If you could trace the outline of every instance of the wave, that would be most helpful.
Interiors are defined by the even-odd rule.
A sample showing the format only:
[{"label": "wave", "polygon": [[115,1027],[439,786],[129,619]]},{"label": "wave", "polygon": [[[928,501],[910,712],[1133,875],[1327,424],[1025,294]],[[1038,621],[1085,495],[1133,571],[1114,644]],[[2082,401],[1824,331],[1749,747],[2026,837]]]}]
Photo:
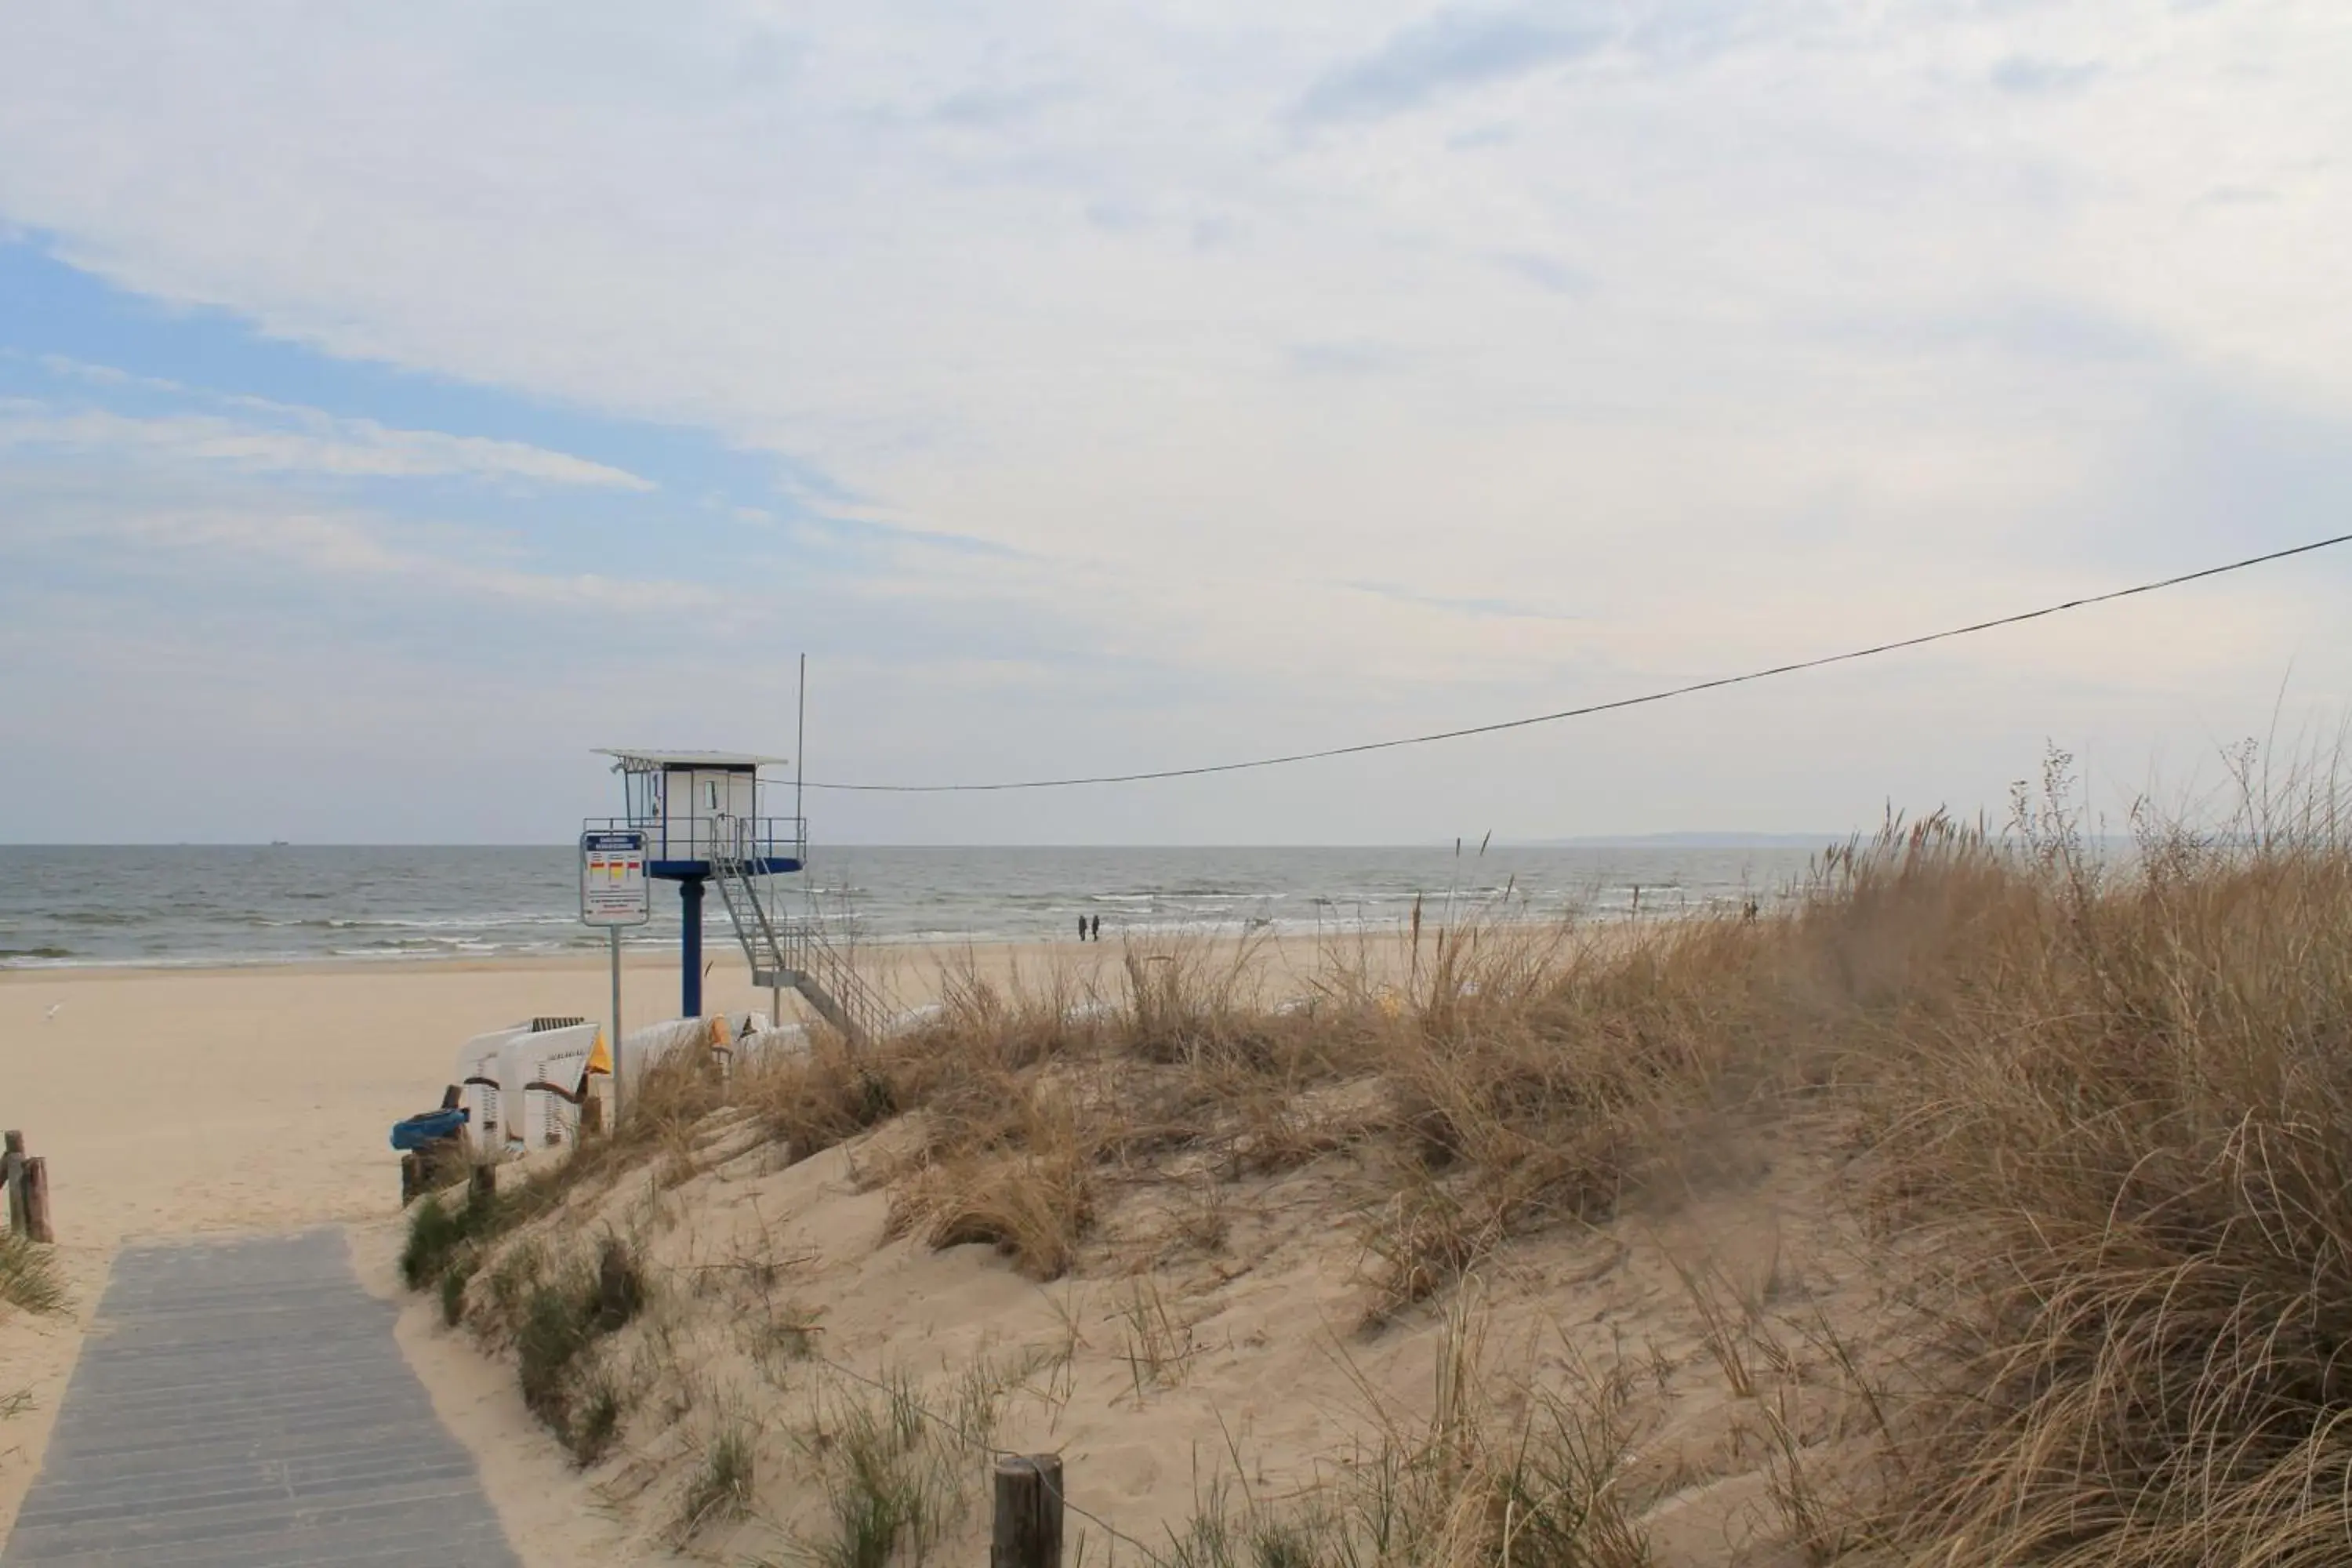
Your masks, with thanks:
[{"label": "wave", "polygon": [[316,961],[325,955],[316,952],[279,952],[120,955],[79,955],[59,960],[13,960],[0,963],[0,968],[21,970],[50,969],[201,969],[269,966]]},{"label": "wave", "polygon": [[519,927],[576,925],[579,920],[575,913],[551,913],[543,911],[518,911],[470,915],[404,918],[394,917],[331,917],[324,920],[285,923],[331,930],[411,930],[425,931],[498,929]]}]

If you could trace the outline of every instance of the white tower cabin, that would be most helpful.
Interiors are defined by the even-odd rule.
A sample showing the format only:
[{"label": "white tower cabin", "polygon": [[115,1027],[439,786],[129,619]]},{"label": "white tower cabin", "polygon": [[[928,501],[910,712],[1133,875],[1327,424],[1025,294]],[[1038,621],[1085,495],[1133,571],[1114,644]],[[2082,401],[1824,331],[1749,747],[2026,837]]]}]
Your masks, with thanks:
[{"label": "white tower cabin", "polygon": [[889,1005],[830,947],[813,921],[779,919],[760,891],[760,879],[802,871],[806,860],[806,825],[801,817],[765,815],[766,787],[758,770],[786,759],[746,753],[606,749],[624,782],[625,816],[585,821],[583,832],[634,830],[646,834],[646,874],[679,883],[682,927],[681,983],[682,1017],[701,1014],[701,916],[705,884],[715,884],[759,987],[796,989],[833,1025],[853,1039],[864,1038],[887,1018]]},{"label": "white tower cabin", "polygon": [[709,876],[713,849],[792,862],[775,867],[776,874],[799,870],[804,837],[798,818],[763,816],[761,767],[784,764],[787,759],[747,753],[607,749],[598,753],[615,758],[614,770],[624,776],[625,816],[597,820],[602,826],[635,828],[648,833],[649,874],[670,880]]}]

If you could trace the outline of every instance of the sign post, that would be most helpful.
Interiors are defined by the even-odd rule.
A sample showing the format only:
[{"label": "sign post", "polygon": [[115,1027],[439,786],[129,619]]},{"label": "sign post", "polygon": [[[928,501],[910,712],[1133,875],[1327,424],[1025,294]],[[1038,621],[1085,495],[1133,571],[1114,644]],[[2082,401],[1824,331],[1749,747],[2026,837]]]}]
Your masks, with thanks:
[{"label": "sign post", "polygon": [[581,838],[581,920],[587,926],[606,928],[609,937],[611,985],[610,1051],[614,1123],[618,1128],[624,1095],[621,995],[621,928],[646,924],[650,917],[650,898],[646,869],[646,834],[639,829],[583,832]]}]

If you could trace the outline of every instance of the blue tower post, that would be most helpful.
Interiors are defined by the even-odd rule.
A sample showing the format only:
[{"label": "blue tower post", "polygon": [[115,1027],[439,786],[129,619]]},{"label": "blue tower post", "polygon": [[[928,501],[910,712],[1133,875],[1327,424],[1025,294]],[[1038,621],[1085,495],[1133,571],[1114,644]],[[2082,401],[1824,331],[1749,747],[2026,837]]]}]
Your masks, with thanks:
[{"label": "blue tower post", "polygon": [[679,880],[682,932],[681,1017],[693,1018],[701,1016],[703,903],[706,879],[700,876],[688,876]]}]

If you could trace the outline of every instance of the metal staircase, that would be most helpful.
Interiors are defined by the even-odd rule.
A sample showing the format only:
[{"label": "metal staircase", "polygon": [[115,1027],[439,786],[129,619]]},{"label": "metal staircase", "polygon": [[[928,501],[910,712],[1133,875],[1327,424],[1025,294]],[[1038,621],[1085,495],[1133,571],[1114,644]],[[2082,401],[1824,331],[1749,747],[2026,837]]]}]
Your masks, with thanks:
[{"label": "metal staircase", "polygon": [[828,1024],[855,1044],[862,1045],[882,1033],[893,1012],[888,998],[829,941],[816,921],[777,919],[762,899],[753,879],[754,825],[744,819],[719,816],[709,855],[713,880],[751,970],[755,987],[795,989]]}]

